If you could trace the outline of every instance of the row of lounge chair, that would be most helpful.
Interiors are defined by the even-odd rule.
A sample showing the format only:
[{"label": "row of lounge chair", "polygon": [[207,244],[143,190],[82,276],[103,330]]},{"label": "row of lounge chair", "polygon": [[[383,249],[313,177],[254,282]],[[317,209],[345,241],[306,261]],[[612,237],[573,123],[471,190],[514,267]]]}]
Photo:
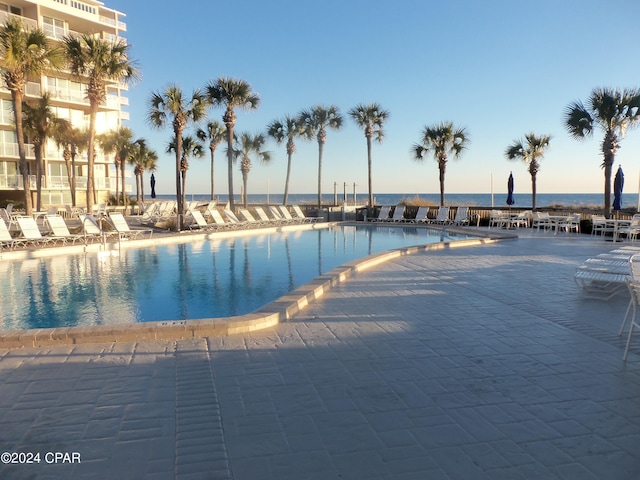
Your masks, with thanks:
[{"label": "row of lounge chair", "polygon": [[640,247],[626,246],[585,260],[577,269],[574,275],[574,280],[588,297],[603,299],[608,299],[621,292],[628,290],[631,298],[620,328],[617,335],[622,335],[628,320],[631,320],[623,359],[626,361],[634,328],[640,326],[637,316],[640,299]]},{"label": "row of lounge chair", "polygon": [[453,219],[450,218],[450,207],[438,207],[437,213],[435,218],[429,218],[430,207],[419,207],[415,216],[411,217],[406,217],[407,209],[402,205],[397,205],[394,207],[386,206],[382,206],[377,217],[371,218],[371,222],[415,223],[446,225],[468,225],[470,222],[468,207],[458,207]]},{"label": "row of lounge chair", "polygon": [[298,205],[291,206],[291,211],[284,205],[278,206],[269,206],[268,208],[270,215],[261,207],[254,207],[255,217],[248,209],[240,208],[237,215],[228,208],[223,208],[222,213],[216,208],[206,208],[204,215],[199,209],[194,209],[188,210],[185,219],[189,228],[193,230],[202,230],[209,229],[224,230],[246,228],[253,228],[317,222],[322,219],[319,217],[307,217]]},{"label": "row of lounge chair", "polygon": [[66,245],[81,242],[85,244],[96,241],[104,241],[108,238],[115,238],[119,240],[128,239],[134,239],[144,235],[151,236],[153,231],[149,229],[131,229],[123,215],[118,212],[112,212],[108,215],[98,220],[92,214],[80,214],[79,217],[81,233],[71,233],[65,220],[62,216],[55,214],[45,214],[41,227],[34,218],[27,216],[14,216],[15,222],[15,236],[11,234],[11,226],[4,221],[0,221],[0,249],[11,249],[19,247]]}]

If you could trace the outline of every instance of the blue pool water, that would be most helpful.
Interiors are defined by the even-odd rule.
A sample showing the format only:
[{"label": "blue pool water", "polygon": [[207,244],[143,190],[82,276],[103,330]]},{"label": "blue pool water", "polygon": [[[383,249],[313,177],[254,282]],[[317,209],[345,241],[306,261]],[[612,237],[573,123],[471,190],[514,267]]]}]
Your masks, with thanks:
[{"label": "blue pool water", "polygon": [[190,242],[139,248],[122,249],[121,253],[109,255],[99,252],[0,262],[0,326],[1,330],[93,325],[235,316],[251,312],[343,263],[378,252],[406,246],[438,242],[443,239],[441,231],[421,228],[377,226],[339,226],[309,230],[248,234],[242,237],[211,239],[194,239]]}]

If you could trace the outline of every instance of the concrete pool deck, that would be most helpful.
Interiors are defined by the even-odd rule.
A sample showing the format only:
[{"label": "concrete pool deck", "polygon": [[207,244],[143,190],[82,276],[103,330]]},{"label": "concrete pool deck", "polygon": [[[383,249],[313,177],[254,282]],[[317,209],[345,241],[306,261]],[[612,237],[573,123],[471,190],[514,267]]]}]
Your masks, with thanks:
[{"label": "concrete pool deck", "polygon": [[[621,362],[625,339],[616,335],[629,298],[620,296],[606,302],[584,299],[571,277],[582,260],[619,246],[588,235],[542,233],[524,229],[519,240],[402,255],[349,278],[284,323],[249,334],[210,338],[53,346],[0,350],[0,451],[41,453],[41,464],[0,464],[0,478],[273,479],[631,479],[640,477],[640,334],[633,344],[627,363]],[[47,452],[78,453],[82,463],[46,463]]]}]

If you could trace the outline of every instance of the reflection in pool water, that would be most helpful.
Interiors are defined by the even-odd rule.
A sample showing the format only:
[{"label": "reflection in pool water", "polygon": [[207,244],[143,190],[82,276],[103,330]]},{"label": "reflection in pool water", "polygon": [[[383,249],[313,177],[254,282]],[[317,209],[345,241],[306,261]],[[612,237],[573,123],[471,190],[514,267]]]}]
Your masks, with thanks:
[{"label": "reflection in pool water", "polygon": [[83,254],[0,262],[0,273],[3,279],[0,288],[0,329],[4,330],[205,318],[241,315],[255,310],[320,275],[351,260],[394,248],[443,241],[442,231],[414,227],[362,226],[339,226],[309,230],[249,234],[241,237],[210,239],[194,238],[192,242],[149,247],[124,249],[120,252],[92,252]]}]

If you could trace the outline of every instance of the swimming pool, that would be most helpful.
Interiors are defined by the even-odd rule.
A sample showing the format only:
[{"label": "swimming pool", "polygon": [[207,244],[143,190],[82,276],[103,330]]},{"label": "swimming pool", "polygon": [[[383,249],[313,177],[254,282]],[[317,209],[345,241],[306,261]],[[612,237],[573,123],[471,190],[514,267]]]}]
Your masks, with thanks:
[{"label": "swimming pool", "polygon": [[214,238],[194,238],[191,242],[110,251],[6,261],[0,261],[0,273],[3,279],[0,289],[0,330],[86,326],[235,316],[251,312],[332,269],[351,260],[394,248],[468,237],[425,228],[384,226],[340,226],[317,229],[262,233],[258,230],[236,237]]}]

